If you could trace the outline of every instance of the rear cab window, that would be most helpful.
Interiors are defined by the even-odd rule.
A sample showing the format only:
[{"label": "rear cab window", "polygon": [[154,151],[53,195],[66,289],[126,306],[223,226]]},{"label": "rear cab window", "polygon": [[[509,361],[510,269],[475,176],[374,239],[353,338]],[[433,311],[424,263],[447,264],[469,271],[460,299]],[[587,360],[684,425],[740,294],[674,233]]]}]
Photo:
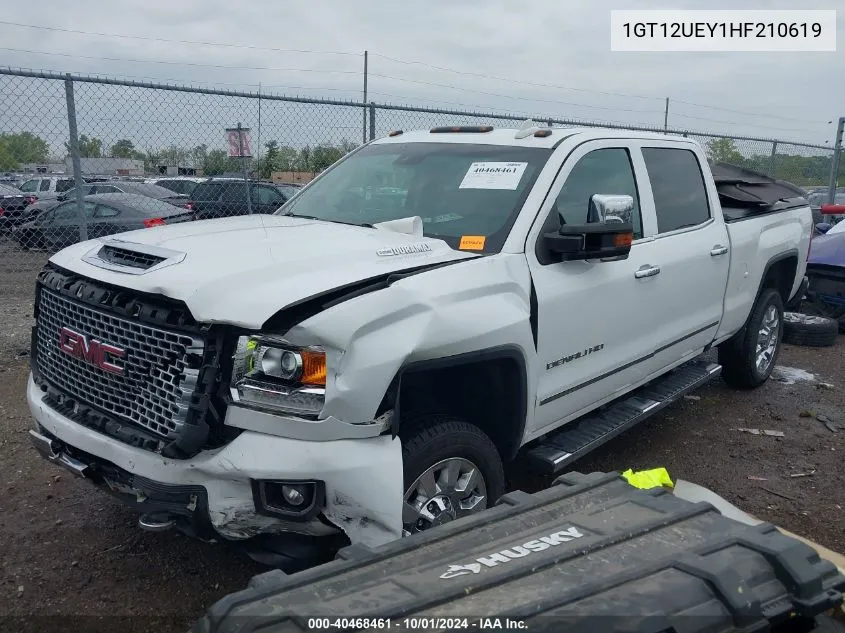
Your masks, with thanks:
[{"label": "rear cab window", "polygon": [[662,234],[697,226],[706,222],[712,217],[703,174],[696,154],[691,150],[675,148],[642,147],[642,153],[646,166],[654,200],[658,226],[658,233]]}]

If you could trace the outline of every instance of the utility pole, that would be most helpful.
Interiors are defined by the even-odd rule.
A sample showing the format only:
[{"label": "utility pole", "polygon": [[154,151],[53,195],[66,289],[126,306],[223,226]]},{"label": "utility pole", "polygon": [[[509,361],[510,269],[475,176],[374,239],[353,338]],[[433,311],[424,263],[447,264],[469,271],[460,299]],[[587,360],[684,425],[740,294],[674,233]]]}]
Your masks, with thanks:
[{"label": "utility pole", "polygon": [[664,134],[668,134],[668,125],[669,105],[670,100],[668,96],[665,101],[664,124]]},{"label": "utility pole", "polygon": [[367,143],[367,107],[368,89],[367,85],[368,79],[368,51],[364,50],[364,55],[363,89],[363,98],[362,103],[364,103],[362,113],[363,113],[362,120],[362,137],[363,143]]},{"label": "utility pole", "polygon": [[842,153],[843,132],[845,128],[845,117],[841,117],[838,122],[837,132],[835,142],[829,181],[828,198],[828,204],[833,204],[835,200],[836,186],[837,188],[841,151]]}]

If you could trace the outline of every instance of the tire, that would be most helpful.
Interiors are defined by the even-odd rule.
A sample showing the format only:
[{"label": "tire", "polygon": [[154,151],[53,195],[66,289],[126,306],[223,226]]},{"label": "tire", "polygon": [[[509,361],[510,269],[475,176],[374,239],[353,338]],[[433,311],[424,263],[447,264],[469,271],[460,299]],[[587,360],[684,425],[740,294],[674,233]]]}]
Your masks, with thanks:
[{"label": "tire", "polygon": [[815,628],[810,629],[810,633],[845,633],[845,622],[839,621],[827,615],[820,615],[815,617]]},{"label": "tire", "polygon": [[814,347],[828,347],[834,345],[838,334],[839,326],[836,320],[821,316],[790,312],[784,314],[784,342],[795,345]]},{"label": "tire", "polygon": [[841,306],[834,306],[819,300],[813,301],[805,301],[800,304],[800,312],[809,315],[819,316],[829,318],[838,321],[838,328],[840,333],[845,333],[845,307]]},{"label": "tire", "polygon": [[[450,415],[438,414],[425,414],[402,422],[407,433],[401,433],[404,481],[403,522],[403,535],[410,535],[493,506],[504,491],[504,470],[499,452],[489,437],[477,427]],[[432,472],[434,479],[430,483],[436,483],[435,495],[423,494],[422,489],[426,487],[417,481],[425,472]],[[455,486],[450,486],[447,462],[460,473]],[[479,478],[483,488],[475,486]],[[474,470],[476,479],[468,476]]]},{"label": "tire", "polygon": [[[782,298],[777,290],[765,288],[757,299],[744,329],[718,347],[718,361],[722,368],[722,376],[726,383],[732,387],[743,389],[752,389],[760,386],[768,379],[776,363],[780,350],[783,337],[783,319],[784,311]],[[770,334],[769,344],[774,346],[764,363],[758,366],[758,340],[762,335],[764,317],[769,321],[773,314],[776,318],[773,334]]]}]

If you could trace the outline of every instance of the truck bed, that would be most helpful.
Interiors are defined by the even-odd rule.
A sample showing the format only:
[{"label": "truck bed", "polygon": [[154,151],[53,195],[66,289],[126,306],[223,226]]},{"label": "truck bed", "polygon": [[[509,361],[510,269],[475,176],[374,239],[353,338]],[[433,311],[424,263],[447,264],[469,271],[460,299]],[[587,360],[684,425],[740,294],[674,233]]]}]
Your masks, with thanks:
[{"label": "truck bed", "polygon": [[[291,576],[274,571],[254,577],[248,588],[216,602],[192,630],[196,633],[314,630],[319,627],[335,630],[427,630],[496,628],[521,628],[531,631],[702,631],[765,630],[812,619],[841,603],[845,577],[807,545],[779,533],[773,525],[749,526],[722,516],[710,504],[685,502],[663,489],[644,491],[635,489],[615,473],[567,474],[550,488],[533,495],[517,491],[504,496],[496,508],[374,549],[353,546],[341,552],[340,560]],[[361,623],[347,620],[356,617],[382,619]]]}]

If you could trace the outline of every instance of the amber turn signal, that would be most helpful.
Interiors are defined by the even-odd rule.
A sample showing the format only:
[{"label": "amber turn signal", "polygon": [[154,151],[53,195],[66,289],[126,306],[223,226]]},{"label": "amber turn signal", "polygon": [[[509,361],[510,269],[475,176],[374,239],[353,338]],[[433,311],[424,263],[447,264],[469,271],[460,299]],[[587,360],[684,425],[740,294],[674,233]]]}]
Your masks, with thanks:
[{"label": "amber turn signal", "polygon": [[299,353],[302,359],[302,368],[299,382],[303,384],[318,385],[325,385],[327,372],[326,369],[326,358],[324,353],[306,350],[301,350]]}]

